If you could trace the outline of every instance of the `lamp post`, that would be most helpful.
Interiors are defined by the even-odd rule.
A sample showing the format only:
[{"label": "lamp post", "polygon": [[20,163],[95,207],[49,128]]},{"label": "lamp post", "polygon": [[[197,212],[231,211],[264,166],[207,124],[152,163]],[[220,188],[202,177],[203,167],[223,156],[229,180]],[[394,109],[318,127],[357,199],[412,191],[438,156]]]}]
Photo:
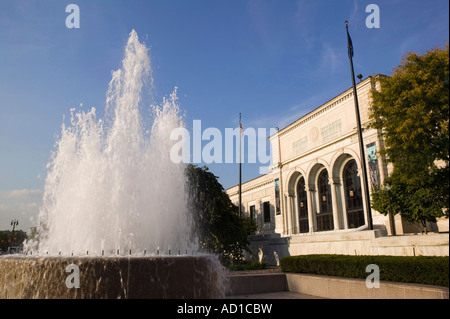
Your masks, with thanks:
[{"label": "lamp post", "polygon": [[368,223],[368,229],[373,231],[373,222],[370,202],[370,198],[367,174],[366,163],[366,159],[365,155],[361,124],[357,91],[354,71],[353,62],[353,57],[354,53],[353,50],[353,46],[348,30],[348,21],[345,21],[348,43],[348,53],[350,62],[351,72],[353,87],[354,100],[358,134],[361,159],[362,171],[362,177],[364,185],[365,191],[365,199],[367,215]]},{"label": "lamp post", "polygon": [[239,217],[242,218],[242,170],[241,151],[241,141],[243,134],[243,130],[241,120],[241,113],[239,113],[239,131],[240,129],[239,138],[239,187],[238,191],[239,211]]}]

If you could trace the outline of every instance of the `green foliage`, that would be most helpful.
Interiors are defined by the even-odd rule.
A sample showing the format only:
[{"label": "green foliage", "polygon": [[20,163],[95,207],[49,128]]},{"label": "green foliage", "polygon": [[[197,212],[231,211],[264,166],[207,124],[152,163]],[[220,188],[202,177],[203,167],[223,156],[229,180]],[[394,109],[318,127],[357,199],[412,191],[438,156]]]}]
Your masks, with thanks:
[{"label": "green foliage", "polygon": [[443,183],[436,183],[426,187],[404,183],[395,180],[392,176],[386,180],[387,185],[392,185],[389,189],[384,186],[372,193],[372,208],[386,216],[390,211],[394,214],[400,214],[404,220],[412,224],[420,225],[419,230],[426,233],[427,232],[426,223],[428,221],[436,222],[436,218],[440,217],[444,214],[442,208],[445,204],[443,200],[436,200],[436,194],[440,191],[439,187],[443,187]]},{"label": "green foliage", "polygon": [[242,262],[243,256],[243,251],[247,249],[249,244],[247,236],[256,230],[256,225],[250,218],[240,218],[238,215],[238,207],[232,203],[214,174],[208,171],[207,167],[202,168],[189,164],[186,169],[189,204],[189,208],[194,214],[195,229],[198,235],[203,249],[220,255],[222,262],[226,265]]},{"label": "green foliage", "polygon": [[11,246],[21,246],[23,243],[27,238],[27,233],[21,230],[15,230],[13,234],[11,231],[0,231],[0,251],[7,251],[8,247]]},{"label": "green foliage", "polygon": [[8,235],[8,233],[0,231],[0,251],[7,251],[9,245],[9,241],[10,239]]},{"label": "green foliage", "polygon": [[376,79],[382,90],[371,90],[373,103],[371,107],[371,127],[381,130],[387,147],[381,153],[393,164],[394,170],[385,184],[391,186],[389,193],[385,187],[373,190],[373,208],[385,214],[387,213],[389,199],[394,213],[399,213],[409,222],[419,222],[423,225],[428,221],[434,221],[445,214],[445,208],[449,208],[449,135],[449,48],[448,43],[444,49],[433,49],[422,55],[410,53],[403,58],[401,65],[394,69],[394,73],[389,77],[380,76]]},{"label": "green foliage", "polygon": [[290,256],[282,258],[280,261],[282,272],[301,273],[364,279],[370,274],[366,272],[366,267],[371,264],[377,265],[380,270],[380,280],[385,281],[409,283],[415,283],[449,287],[449,257],[423,256],[360,256],[338,255],[306,255],[302,256]]},{"label": "green foliage", "polygon": [[230,264],[228,268],[229,270],[234,271],[244,271],[259,270],[264,269],[267,267],[268,263],[264,261],[261,262],[257,261],[242,261],[242,262],[235,264]]}]

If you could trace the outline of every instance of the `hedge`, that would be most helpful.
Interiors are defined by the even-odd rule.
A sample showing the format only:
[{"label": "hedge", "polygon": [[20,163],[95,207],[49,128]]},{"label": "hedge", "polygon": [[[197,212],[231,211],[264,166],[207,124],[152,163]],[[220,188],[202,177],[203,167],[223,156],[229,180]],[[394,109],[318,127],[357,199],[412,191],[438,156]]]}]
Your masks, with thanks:
[{"label": "hedge", "polygon": [[409,283],[416,283],[430,285],[449,287],[449,257],[425,256],[361,256],[339,255],[304,255],[300,256],[288,256],[280,259],[281,269],[284,272],[315,274],[320,275],[346,277],[349,278],[359,278],[363,279],[367,278],[370,272],[366,273],[366,267],[370,264],[374,264],[378,266],[380,270],[380,281],[387,281]]},{"label": "hedge", "polygon": [[264,269],[267,267],[268,263],[264,261],[262,262],[257,261],[247,262],[243,261],[245,262],[243,262],[236,264],[232,264],[228,266],[228,270],[233,271],[238,271],[255,270],[259,270]]}]

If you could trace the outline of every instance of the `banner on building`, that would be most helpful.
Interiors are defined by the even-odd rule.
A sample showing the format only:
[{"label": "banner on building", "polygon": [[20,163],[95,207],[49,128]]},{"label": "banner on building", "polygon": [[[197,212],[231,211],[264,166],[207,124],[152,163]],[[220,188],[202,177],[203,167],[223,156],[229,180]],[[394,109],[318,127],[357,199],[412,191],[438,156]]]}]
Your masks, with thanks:
[{"label": "banner on building", "polygon": [[378,188],[381,186],[380,173],[378,163],[377,154],[376,143],[374,142],[367,145],[366,144],[366,148],[368,159],[369,173],[371,185],[372,188]]}]

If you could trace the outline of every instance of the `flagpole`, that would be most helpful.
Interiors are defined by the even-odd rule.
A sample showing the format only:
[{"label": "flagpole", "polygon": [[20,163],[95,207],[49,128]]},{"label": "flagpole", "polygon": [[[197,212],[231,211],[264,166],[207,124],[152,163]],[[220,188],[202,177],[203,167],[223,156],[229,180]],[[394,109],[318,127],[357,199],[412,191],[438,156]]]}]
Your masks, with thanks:
[{"label": "flagpole", "polygon": [[361,155],[362,175],[363,182],[365,187],[365,199],[368,221],[368,229],[373,231],[373,222],[370,201],[370,197],[368,184],[366,164],[366,159],[365,155],[361,124],[359,108],[354,70],[353,61],[353,55],[354,55],[352,42],[349,34],[348,27],[348,21],[345,21],[348,43],[348,53],[350,61],[353,88],[355,108],[356,114],[359,143],[360,151]]},{"label": "flagpole", "polygon": [[241,113],[239,113],[239,217],[242,218],[242,172],[241,161],[241,148],[242,130],[241,117]]}]

